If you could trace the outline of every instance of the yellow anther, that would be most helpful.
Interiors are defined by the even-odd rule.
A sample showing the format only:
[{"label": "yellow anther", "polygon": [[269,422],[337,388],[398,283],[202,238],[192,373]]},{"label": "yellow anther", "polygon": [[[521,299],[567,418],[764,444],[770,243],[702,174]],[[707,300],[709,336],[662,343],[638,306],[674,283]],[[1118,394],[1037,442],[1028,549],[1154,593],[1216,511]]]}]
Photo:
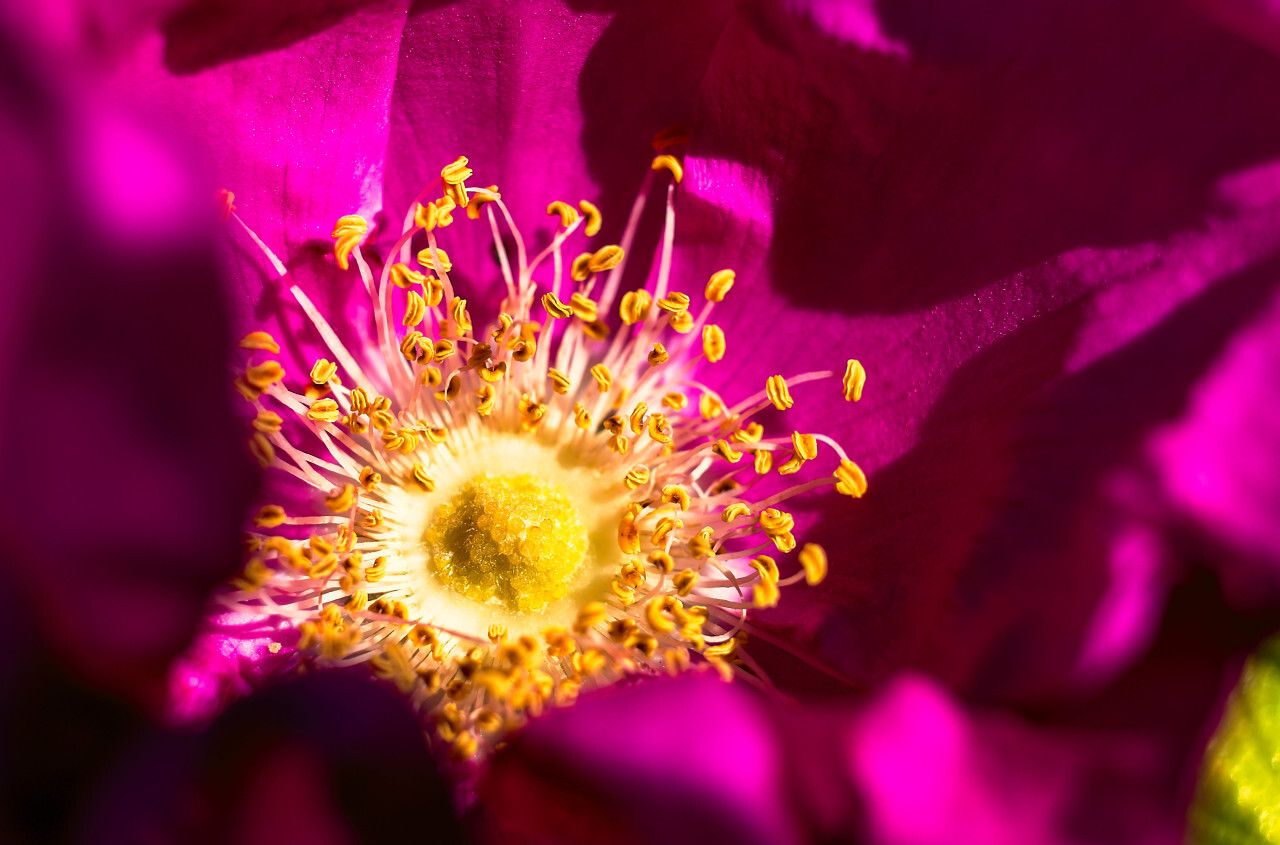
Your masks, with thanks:
[{"label": "yellow anther", "polygon": [[771,470],[773,457],[771,451],[763,449],[754,450],[754,470],[757,475],[765,475]]},{"label": "yellow anther", "polygon": [[567,375],[555,368],[548,368],[548,377],[551,381],[554,392],[560,395],[565,395],[570,391],[572,384]]},{"label": "yellow anther", "polygon": [[448,273],[452,270],[453,266],[445,250],[438,247],[434,248],[428,247],[417,252],[417,259],[420,265],[436,271]]},{"label": "yellow anther", "polygon": [[736,273],[730,269],[724,269],[713,274],[707,283],[704,294],[707,301],[714,302],[721,302],[733,286]]},{"label": "yellow anther", "polygon": [[589,339],[597,341],[605,340],[610,335],[610,329],[607,323],[599,319],[582,323],[582,331]]},{"label": "yellow anther", "polygon": [[718,326],[713,324],[703,325],[702,334],[702,341],[704,354],[709,362],[716,363],[724,357],[726,349],[726,342],[723,330]]},{"label": "yellow anther", "polygon": [[253,556],[246,564],[240,575],[232,580],[232,585],[245,592],[251,592],[257,589],[267,582],[272,577],[272,571],[265,563],[261,557]]},{"label": "yellow anther", "polygon": [[459,375],[456,371],[449,378],[443,390],[438,391],[433,395],[438,400],[448,402],[452,402],[460,394],[462,383]]},{"label": "yellow anther", "polygon": [[648,292],[642,289],[625,293],[621,299],[620,308],[620,317],[626,325],[633,325],[644,320],[647,316],[652,304],[652,299]]},{"label": "yellow anther", "polygon": [[844,398],[848,401],[856,401],[860,400],[866,377],[865,369],[859,361],[850,359],[847,363],[842,382],[842,391]]},{"label": "yellow anther", "polygon": [[371,492],[376,490],[380,484],[382,478],[381,474],[369,466],[365,466],[359,473],[358,479],[362,487]]},{"label": "yellow anther", "polygon": [[544,417],[547,409],[546,405],[538,402],[535,398],[528,394],[522,394],[518,404],[518,410],[522,420],[522,425],[528,430],[532,430]]},{"label": "yellow anther", "polygon": [[696,584],[698,577],[696,572],[690,569],[686,569],[675,573],[672,579],[672,583],[676,590],[678,595],[683,597],[688,595]]},{"label": "yellow anther", "polygon": [[431,346],[431,355],[433,360],[439,364],[450,358],[456,353],[456,346],[451,340],[445,339],[440,339]]},{"label": "yellow anther", "polygon": [[636,522],[636,515],[629,510],[620,520],[618,528],[618,543],[621,550],[628,554],[637,554],[641,551],[639,527]]},{"label": "yellow anther", "polygon": [[487,633],[487,637],[491,642],[496,644],[505,641],[508,635],[508,630],[506,626],[500,623],[493,623],[488,626]]},{"label": "yellow anther", "polygon": [[588,268],[591,273],[601,273],[612,269],[619,265],[624,258],[624,250],[619,245],[607,245],[595,251],[588,262]]},{"label": "yellow anther", "polygon": [[452,761],[462,763],[474,757],[478,748],[478,741],[471,731],[463,731],[454,738],[450,746],[449,757]]},{"label": "yellow anther", "polygon": [[694,323],[694,317],[687,311],[682,311],[670,314],[667,324],[676,332],[682,334],[687,334],[692,330]]},{"label": "yellow anther", "polygon": [[416,327],[422,322],[426,315],[427,306],[425,300],[418,292],[410,290],[406,296],[406,305],[402,323],[406,327]]},{"label": "yellow anther", "polygon": [[680,162],[675,157],[668,154],[663,154],[654,158],[651,165],[652,170],[657,171],[665,169],[671,173],[675,182],[680,183],[683,177],[683,168]]},{"label": "yellow anther", "polygon": [[746,426],[734,430],[729,437],[730,441],[736,443],[757,443],[763,438],[763,429],[762,425],[756,422],[752,422]]},{"label": "yellow anther", "polygon": [[708,391],[704,391],[699,400],[699,409],[701,417],[706,420],[712,420],[726,411],[726,407],[720,397],[715,393]]},{"label": "yellow anther", "polygon": [[476,192],[470,195],[468,204],[466,208],[467,214],[470,219],[479,219],[480,211],[481,207],[486,203],[495,201],[500,199],[501,195],[496,185],[490,185],[485,189],[487,193]]},{"label": "yellow anther", "polygon": [[422,273],[412,269],[402,263],[394,263],[389,270],[389,277],[393,284],[402,289],[410,289],[424,283],[426,276]]},{"label": "yellow anther", "polygon": [[727,462],[731,464],[735,464],[743,457],[743,453],[735,450],[726,440],[720,439],[712,446],[712,451]]},{"label": "yellow anther", "polygon": [[451,317],[460,336],[468,333],[473,329],[473,325],[469,315],[466,310],[467,300],[455,296],[450,302],[449,309]]},{"label": "yellow anther", "polygon": [[423,433],[427,440],[433,444],[439,445],[447,439],[449,430],[443,427],[428,426]]},{"label": "yellow anther", "polygon": [[849,459],[843,459],[834,474],[837,481],[836,490],[841,493],[856,498],[861,497],[866,491],[868,486],[866,476],[859,466]]},{"label": "yellow anther", "polygon": [[429,354],[424,342],[424,337],[420,331],[410,330],[401,340],[399,347],[403,357],[407,360],[415,363],[423,361]]},{"label": "yellow anther", "polygon": [[267,389],[271,385],[282,380],[285,375],[283,368],[277,361],[272,360],[246,368],[245,377],[248,384],[260,391]]},{"label": "yellow anther", "polygon": [[468,161],[465,156],[459,156],[455,161],[441,169],[441,177],[444,184],[445,194],[453,200],[457,206],[464,207],[469,203],[465,187],[465,180],[470,178],[473,174],[472,169],[467,166]]},{"label": "yellow anther", "polygon": [[552,657],[563,657],[571,655],[576,649],[577,645],[576,641],[570,633],[562,628],[553,627],[547,629],[542,633],[547,646],[547,654]]},{"label": "yellow anther", "polygon": [[255,331],[247,334],[239,341],[239,347],[254,350],[264,350],[276,355],[281,351],[278,344],[270,334],[264,331]]},{"label": "yellow anther", "polygon": [[624,431],[628,420],[620,414],[612,414],[602,422],[602,426],[605,430],[614,435],[621,435]]},{"label": "yellow anther", "polygon": [[365,609],[368,604],[368,596],[367,591],[361,589],[353,592],[344,607],[348,613],[356,613]]},{"label": "yellow anther", "polygon": [[620,568],[618,577],[629,587],[636,589],[644,585],[646,578],[643,567],[638,562],[633,560],[623,564]]},{"label": "yellow anther", "polygon": [[648,483],[650,476],[650,472],[648,468],[643,465],[638,465],[629,470],[625,477],[624,482],[628,489],[634,490]]},{"label": "yellow anther", "polygon": [[661,491],[661,501],[666,504],[674,504],[681,510],[689,510],[691,501],[688,491],[684,486],[676,484],[668,484],[663,487]]},{"label": "yellow anther", "polygon": [[672,429],[664,414],[660,413],[655,413],[650,416],[648,427],[649,436],[658,443],[667,444],[671,443],[672,437]]},{"label": "yellow anther", "polygon": [[271,528],[276,527],[284,523],[287,519],[287,515],[281,506],[275,505],[264,505],[257,513],[252,520],[257,527],[266,528]]},{"label": "yellow anther", "polygon": [[612,451],[620,455],[625,455],[629,449],[629,441],[625,436],[619,435],[615,435],[608,440],[608,448]]},{"label": "yellow anther", "polygon": [[553,319],[565,319],[573,316],[573,309],[562,301],[552,292],[546,292],[541,298],[542,303],[544,308]]},{"label": "yellow anther", "polygon": [[588,603],[580,609],[573,624],[574,633],[585,634],[606,620],[608,614],[606,604],[597,601]]},{"label": "yellow anther", "polygon": [[349,401],[351,408],[353,414],[362,415],[368,412],[370,407],[370,403],[367,392],[364,388],[356,387],[351,392],[349,396]]},{"label": "yellow anther", "polygon": [[672,292],[666,297],[658,300],[658,304],[659,308],[670,313],[679,313],[687,310],[690,302],[689,297],[685,294],[678,292]]},{"label": "yellow anther", "polygon": [[427,231],[433,231],[440,222],[440,211],[433,201],[425,204],[420,204],[415,208],[414,220],[415,224]]},{"label": "yellow anther", "polygon": [[753,605],[757,608],[771,608],[777,606],[780,596],[780,590],[776,582],[761,579],[754,585],[752,593]]},{"label": "yellow anther", "polygon": [[577,210],[563,201],[554,201],[547,206],[547,214],[552,215],[558,215],[562,226],[567,229],[572,226],[578,221],[579,217]]},{"label": "yellow anther", "polygon": [[804,460],[814,460],[817,456],[817,441],[814,435],[810,434],[803,434],[796,430],[791,436],[792,442],[797,455]]},{"label": "yellow anther", "polygon": [[259,411],[252,423],[254,429],[265,434],[272,434],[280,431],[283,423],[282,419],[278,414],[264,409]]},{"label": "yellow anther", "polygon": [[793,454],[787,461],[778,467],[778,471],[780,475],[789,475],[798,472],[802,467],[804,463],[804,459],[797,454]]},{"label": "yellow anther", "polygon": [[410,482],[415,484],[425,492],[433,492],[436,485],[434,479],[431,478],[421,463],[415,462],[412,467],[407,479]]},{"label": "yellow anther", "polygon": [[574,655],[572,661],[572,665],[576,672],[585,677],[595,675],[603,669],[606,663],[606,655],[597,649],[590,649]]},{"label": "yellow anther", "polygon": [[590,372],[597,385],[598,392],[603,394],[608,392],[612,385],[612,375],[608,367],[604,363],[594,365],[591,369]]},{"label": "yellow anther", "polygon": [[692,557],[696,559],[707,558],[713,556],[713,530],[711,526],[706,526],[691,538],[688,543],[688,548]]},{"label": "yellow anther", "polygon": [[574,417],[575,425],[581,429],[586,430],[590,428],[592,423],[591,415],[581,402],[576,402],[574,406]]},{"label": "yellow anther", "polygon": [[507,374],[508,366],[505,361],[494,365],[487,365],[477,370],[478,374],[483,381],[492,384],[496,384]]},{"label": "yellow anther", "polygon": [[647,557],[647,562],[655,567],[660,572],[664,574],[670,574],[674,566],[674,561],[671,555],[667,552],[663,550],[653,550]]},{"label": "yellow anther", "polygon": [[574,314],[580,319],[588,323],[594,322],[597,318],[598,305],[595,301],[591,299],[579,292],[575,292],[571,298],[570,305]]},{"label": "yellow anther", "polygon": [[395,422],[394,416],[388,411],[384,409],[379,409],[371,412],[370,417],[372,426],[377,430],[384,431],[394,426]]},{"label": "yellow anther", "polygon": [[668,607],[668,597],[656,597],[648,601],[645,606],[645,617],[651,629],[662,634],[668,634],[675,630],[675,623],[665,614]]},{"label": "yellow anther", "polygon": [[647,418],[647,412],[648,408],[647,404],[643,402],[639,402],[633,410],[629,417],[629,423],[632,433],[636,434],[640,434],[644,431]]},{"label": "yellow anther", "polygon": [[323,398],[312,403],[306,415],[310,419],[317,422],[333,423],[337,421],[342,414],[335,400],[328,398]]},{"label": "yellow anther", "polygon": [[492,346],[487,343],[476,343],[467,359],[466,369],[476,369],[483,368],[489,361],[492,355]]},{"label": "yellow anther", "polygon": [[511,343],[512,356],[515,361],[523,363],[531,359],[536,352],[536,342],[531,339],[521,339]]},{"label": "yellow anther", "polygon": [[255,432],[252,436],[249,442],[249,450],[252,455],[260,466],[264,468],[268,467],[274,459],[275,453],[274,448],[265,435],[260,432]]},{"label": "yellow anther", "polygon": [[664,395],[662,401],[662,405],[667,408],[678,411],[684,409],[687,405],[688,399],[683,393],[672,392]]},{"label": "yellow anther", "polygon": [[683,527],[683,521],[675,517],[666,516],[660,518],[657,522],[652,535],[652,542],[656,545],[660,546],[665,545],[668,539],[677,531]]},{"label": "yellow anther", "polygon": [[444,290],[442,281],[434,277],[425,277],[422,283],[424,299],[426,303],[429,307],[436,307],[442,302]]},{"label": "yellow anther", "polygon": [[761,580],[767,581],[775,583],[779,580],[780,574],[775,559],[765,555],[759,555],[751,560],[750,564],[759,574]]},{"label": "yellow anther", "polygon": [[335,239],[334,254],[338,266],[343,270],[349,269],[349,256],[364,238],[368,231],[367,221],[359,215],[348,215],[340,218],[337,222],[331,236]]},{"label": "yellow anther", "polygon": [[577,282],[584,282],[591,276],[590,264],[592,257],[592,253],[585,252],[578,255],[571,264],[570,271],[570,275],[573,280]]},{"label": "yellow anther", "polygon": [[321,386],[326,384],[332,379],[336,372],[337,366],[336,364],[325,359],[321,358],[314,363],[309,375],[311,381],[314,385]]},{"label": "yellow anther", "polygon": [[587,237],[593,237],[598,234],[602,225],[602,216],[598,208],[592,203],[584,199],[579,202],[579,208],[585,218],[584,233]]},{"label": "yellow anther", "polygon": [[354,504],[356,495],[354,486],[350,483],[346,483],[338,490],[324,499],[326,506],[336,513],[341,513],[350,510]]},{"label": "yellow anther", "polygon": [[751,515],[751,510],[745,503],[737,502],[726,506],[722,512],[722,521],[729,523],[738,518]]},{"label": "yellow anther", "polygon": [[823,581],[828,571],[828,559],[824,548],[818,544],[808,543],[803,546],[798,556],[805,573],[806,584],[816,585]]},{"label": "yellow anther", "polygon": [[490,384],[482,384],[476,392],[477,400],[476,413],[481,416],[491,416],[496,399],[496,392],[494,387]]},{"label": "yellow anther", "polygon": [[784,377],[780,375],[774,375],[769,377],[766,383],[766,395],[778,410],[786,410],[792,407],[794,403]]},{"label": "yellow anther", "polygon": [[790,532],[784,532],[771,536],[770,538],[779,552],[788,553],[794,550],[797,544],[795,536]]},{"label": "yellow anther", "polygon": [[795,523],[794,518],[791,514],[776,508],[767,508],[760,513],[758,519],[760,527],[771,537],[778,534],[789,532],[794,528]]}]

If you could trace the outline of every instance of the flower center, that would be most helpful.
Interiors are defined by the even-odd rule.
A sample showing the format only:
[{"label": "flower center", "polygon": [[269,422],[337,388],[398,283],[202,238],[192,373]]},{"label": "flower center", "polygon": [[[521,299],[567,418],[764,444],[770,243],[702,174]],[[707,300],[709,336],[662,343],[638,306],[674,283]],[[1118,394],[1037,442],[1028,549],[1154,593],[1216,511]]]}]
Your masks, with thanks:
[{"label": "flower center", "polygon": [[568,593],[587,551],[587,531],[578,513],[562,489],[531,474],[512,476],[492,476],[484,474],[466,483],[450,501],[441,505],[425,535],[436,575],[448,586],[472,600],[483,602],[496,601],[515,611],[537,611]]}]

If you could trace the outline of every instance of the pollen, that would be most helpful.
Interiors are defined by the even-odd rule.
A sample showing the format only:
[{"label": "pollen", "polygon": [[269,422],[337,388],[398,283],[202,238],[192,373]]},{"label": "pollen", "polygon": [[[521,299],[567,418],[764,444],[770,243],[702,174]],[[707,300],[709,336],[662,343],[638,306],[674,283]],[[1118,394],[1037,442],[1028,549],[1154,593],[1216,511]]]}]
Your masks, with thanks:
[{"label": "pollen", "polygon": [[586,552],[586,529],[572,505],[562,491],[532,475],[494,477],[483,475],[465,485],[450,502],[441,505],[425,537],[430,548],[435,571],[444,584],[471,599],[482,602],[495,601],[515,611],[538,610],[566,594]]}]

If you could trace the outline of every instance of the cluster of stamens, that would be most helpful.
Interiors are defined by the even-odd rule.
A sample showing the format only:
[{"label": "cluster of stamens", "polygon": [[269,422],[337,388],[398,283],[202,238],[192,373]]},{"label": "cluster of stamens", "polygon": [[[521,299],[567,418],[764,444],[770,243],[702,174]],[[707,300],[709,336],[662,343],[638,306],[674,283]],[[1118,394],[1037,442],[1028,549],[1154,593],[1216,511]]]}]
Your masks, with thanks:
[{"label": "cluster of stamens", "polygon": [[[796,430],[769,437],[755,414],[793,406],[790,388],[810,380],[841,377],[843,398],[858,400],[866,374],[856,360],[837,371],[771,376],[756,394],[732,406],[693,376],[696,365],[726,356],[725,333],[708,318],[735,283],[730,269],[712,275],[696,305],[692,296],[668,289],[680,161],[665,151],[655,159],[622,240],[564,260],[563,247],[572,235],[596,236],[602,223],[595,205],[552,202],[547,212],[559,218],[553,241],[531,259],[496,187],[467,187],[472,171],[463,157],[442,169],[437,199],[423,191],[377,273],[361,252],[369,227],[361,216],[342,216],[334,230],[334,261],[346,271],[353,261],[372,301],[380,358],[359,361],[265,245],[245,226],[329,349],[300,379],[284,371],[276,341],[263,331],[247,335],[235,386],[255,408],[250,448],[264,467],[278,468],[314,490],[315,509],[297,514],[269,504],[256,513],[246,566],[221,600],[232,609],[287,618],[297,627],[299,662],[323,666],[364,662],[409,695],[458,760],[481,753],[546,706],[571,703],[580,692],[632,675],[709,668],[726,678],[762,676],[745,649],[750,609],[773,607],[788,583],[822,581],[828,557],[818,545],[798,543],[793,516],[777,505],[825,485],[856,498],[866,490],[866,477],[834,440]],[[453,263],[439,243],[461,209],[473,220],[485,220],[496,247],[507,294],[492,325],[479,332],[449,278]],[[650,183],[662,173],[669,177],[662,256],[651,285],[619,295],[623,270]],[[769,475],[809,474],[824,445],[835,455],[830,469],[766,496],[752,492]],[[516,245],[514,260],[504,246],[503,224]],[[243,225],[225,193],[226,214]]]}]

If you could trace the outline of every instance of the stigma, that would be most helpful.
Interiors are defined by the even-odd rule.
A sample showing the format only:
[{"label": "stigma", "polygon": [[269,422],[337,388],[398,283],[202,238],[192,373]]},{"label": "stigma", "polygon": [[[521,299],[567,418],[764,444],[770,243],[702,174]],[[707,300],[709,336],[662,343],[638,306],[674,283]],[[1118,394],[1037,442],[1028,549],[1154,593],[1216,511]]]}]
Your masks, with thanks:
[{"label": "stigma", "polygon": [[[735,286],[732,269],[718,271],[696,292],[670,290],[676,190],[686,171],[665,134],[619,243],[593,244],[603,224],[595,203],[548,198],[555,234],[535,252],[528,248],[497,187],[470,185],[477,172],[464,156],[446,165],[406,212],[400,234],[374,248],[369,222],[351,213],[336,219],[332,261],[369,296],[373,316],[360,350],[347,348],[325,313],[291,280],[285,265],[238,217],[230,193],[222,193],[224,217],[237,223],[280,276],[280,285],[324,341],[323,354],[298,372],[286,371],[277,339],[262,330],[245,335],[234,386],[252,407],[248,447],[261,464],[296,484],[306,507],[267,504],[254,516],[244,569],[219,598],[229,609],[287,620],[297,636],[296,666],[303,669],[362,663],[410,697],[428,728],[459,761],[481,756],[546,707],[570,705],[579,693],[638,676],[703,671],[759,683],[765,678],[747,649],[753,612],[777,605],[785,587],[820,584],[829,566],[825,550],[796,536],[796,519],[783,506],[794,497],[825,488],[856,499],[868,489],[866,475],[835,440],[820,432],[766,428],[756,415],[771,409],[776,420],[812,393],[806,382],[827,381],[830,399],[860,400],[867,376],[861,363],[851,359],[830,370],[770,375],[749,395],[732,402],[713,389],[715,364],[734,354],[713,314]],[[491,240],[498,260],[488,271],[501,278],[506,294],[491,314],[477,314],[453,281],[447,244],[456,237]],[[651,186],[665,183],[664,235],[653,278],[642,288],[623,291],[622,279]]]}]

